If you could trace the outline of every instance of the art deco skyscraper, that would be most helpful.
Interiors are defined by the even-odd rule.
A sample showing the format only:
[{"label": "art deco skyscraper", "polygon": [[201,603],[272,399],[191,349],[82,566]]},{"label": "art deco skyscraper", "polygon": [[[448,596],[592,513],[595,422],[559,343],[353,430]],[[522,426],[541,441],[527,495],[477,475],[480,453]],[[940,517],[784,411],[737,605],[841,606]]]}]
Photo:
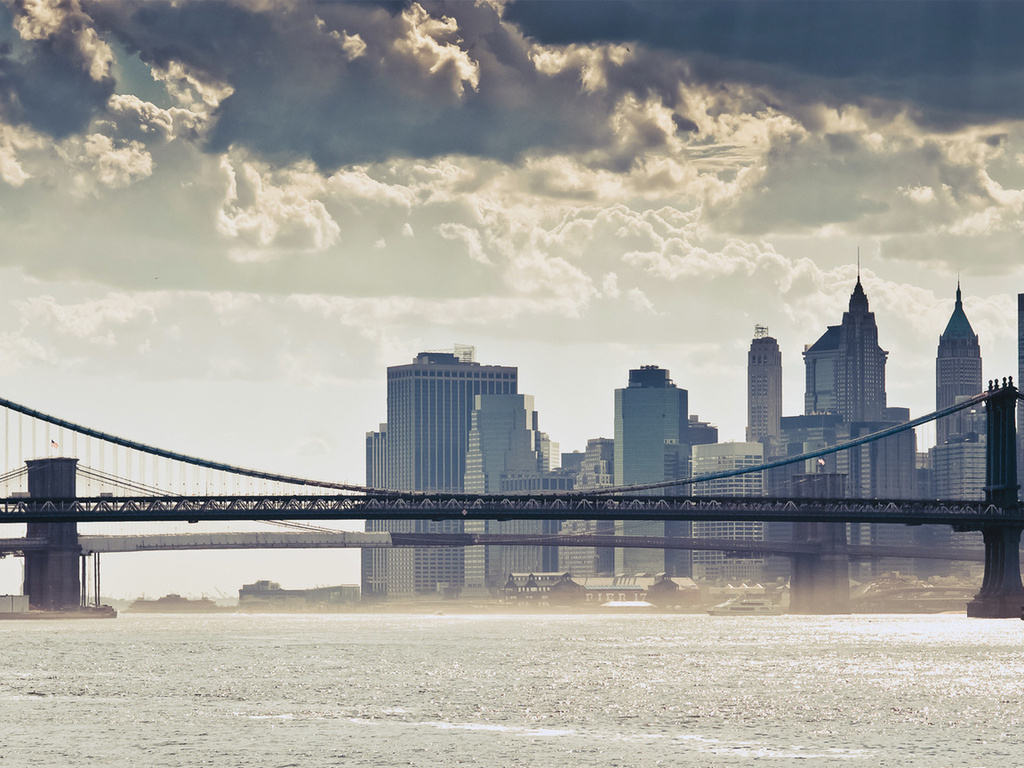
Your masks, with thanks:
[{"label": "art deco skyscraper", "polygon": [[[982,391],[982,361],[978,336],[973,330],[963,309],[961,290],[958,282],[954,310],[939,340],[936,361],[936,410],[955,405],[959,398],[975,395]],[[969,414],[962,411],[936,422],[937,445],[943,446],[952,435],[965,435],[972,430],[968,426]]]},{"label": "art deco skyscraper", "polygon": [[[1024,292],[1018,295],[1018,377],[1016,383],[1018,389],[1024,388]],[[1017,410],[1018,418],[1017,427],[1018,445],[1018,481],[1024,490],[1024,409],[1019,401]],[[1024,491],[1021,491],[1019,497],[1024,497]]]},{"label": "art deco skyscraper", "polygon": [[886,407],[885,368],[888,353],[880,348],[874,314],[869,309],[867,298],[859,277],[849,302],[849,307],[839,326],[830,326],[818,340],[804,351],[806,373],[805,414],[830,413],[838,415],[845,422],[871,422],[884,420]]},{"label": "art deco skyscraper", "polygon": [[778,448],[782,410],[782,371],[781,354],[777,340],[769,336],[767,327],[757,324],[748,354],[748,412],[747,441],[763,443],[766,455],[772,455]]}]

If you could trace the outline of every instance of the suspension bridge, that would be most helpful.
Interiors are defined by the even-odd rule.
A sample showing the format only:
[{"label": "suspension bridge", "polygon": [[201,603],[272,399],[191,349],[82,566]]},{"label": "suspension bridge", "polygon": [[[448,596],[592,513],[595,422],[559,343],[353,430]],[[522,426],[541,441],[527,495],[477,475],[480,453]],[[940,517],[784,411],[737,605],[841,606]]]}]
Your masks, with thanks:
[{"label": "suspension bridge", "polygon": [[[800,524],[801,539],[789,545],[730,541],[725,549],[736,552],[775,552],[793,557],[792,591],[795,604],[842,606],[848,589],[846,569],[850,557],[897,556],[852,548],[845,542],[846,523],[940,524],[983,533],[985,573],[982,588],[967,610],[972,616],[1020,617],[1024,598],[1018,551],[1024,518],[1018,499],[1015,408],[1019,395],[1010,378],[957,405],[845,443],[748,468],[662,483],[571,493],[489,495],[401,492],[260,471],[169,451],[75,424],[0,398],[4,414],[5,457],[24,456],[27,443],[37,457],[40,442],[48,449],[71,442],[71,455],[30,459],[0,475],[0,523],[26,523],[26,536],[0,540],[0,552],[19,552],[25,557],[25,591],[34,607],[59,610],[80,604],[84,573],[77,568],[83,552],[136,551],[146,546],[137,541],[105,542],[78,536],[77,524],[92,522],[264,521],[300,529],[291,535],[291,546],[314,546],[313,541],[335,540],[319,546],[463,546],[492,543],[537,545],[537,536],[488,539],[486,534],[410,539],[398,534],[348,534],[299,521],[380,520],[595,520],[792,522]],[[988,426],[985,494],[982,500],[947,500],[694,497],[667,493],[688,485],[812,460],[870,443],[979,404],[985,404]],[[550,536],[545,545],[719,548],[724,542],[664,540],[649,541]],[[255,539],[199,543],[195,539],[152,542],[152,548],[287,546],[281,533],[275,543]],[[904,556],[976,558],[981,553],[902,551]]]}]

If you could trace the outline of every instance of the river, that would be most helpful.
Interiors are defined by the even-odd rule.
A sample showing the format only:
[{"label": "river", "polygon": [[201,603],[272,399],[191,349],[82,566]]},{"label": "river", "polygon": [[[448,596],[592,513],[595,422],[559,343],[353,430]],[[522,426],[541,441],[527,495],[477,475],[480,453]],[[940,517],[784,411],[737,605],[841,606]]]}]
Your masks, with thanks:
[{"label": "river", "polygon": [[1024,764],[1024,623],[1014,620],[977,620],[962,616],[714,617],[700,615],[566,616],[259,615],[163,616],[125,614],[114,620],[0,622],[0,766],[522,766],[917,766],[1019,766]]}]

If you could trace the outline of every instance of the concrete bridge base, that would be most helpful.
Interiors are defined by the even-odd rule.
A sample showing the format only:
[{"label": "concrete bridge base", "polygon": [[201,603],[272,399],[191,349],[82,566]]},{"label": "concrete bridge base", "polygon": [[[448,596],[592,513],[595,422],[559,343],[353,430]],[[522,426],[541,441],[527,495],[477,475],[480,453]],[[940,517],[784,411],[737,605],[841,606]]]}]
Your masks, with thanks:
[{"label": "concrete bridge base", "polygon": [[967,616],[983,618],[1022,618],[1024,614],[1024,585],[1022,585],[1019,555],[1019,545],[1023,526],[1019,525],[993,526],[983,529],[986,562],[983,583],[980,591],[967,606]]},{"label": "concrete bridge base", "polygon": [[841,614],[850,612],[849,579],[849,560],[846,550],[846,525],[839,523],[799,523],[794,525],[794,540],[819,542],[822,546],[819,553],[793,556],[790,584],[790,613],[803,614]]},{"label": "concrete bridge base", "polygon": [[[28,596],[31,609],[56,611],[79,609],[81,600],[81,585],[79,573],[79,559],[81,554],[76,523],[28,523],[26,537],[46,540],[49,546],[44,550],[26,552],[24,568],[24,594]],[[50,458],[27,461],[29,495],[34,498],[74,498],[76,494],[76,458]]]},{"label": "concrete bridge base", "polygon": [[1021,618],[1024,610],[1024,588],[1021,577],[1019,545],[1024,524],[1021,520],[1018,498],[1016,410],[1018,392],[1011,379],[1004,379],[1001,389],[996,381],[989,382],[990,397],[986,406],[987,423],[986,476],[985,496],[987,502],[1001,508],[1009,519],[1005,524],[986,525],[982,527],[985,549],[985,568],[982,587],[978,594],[967,606],[968,616],[986,618]]}]

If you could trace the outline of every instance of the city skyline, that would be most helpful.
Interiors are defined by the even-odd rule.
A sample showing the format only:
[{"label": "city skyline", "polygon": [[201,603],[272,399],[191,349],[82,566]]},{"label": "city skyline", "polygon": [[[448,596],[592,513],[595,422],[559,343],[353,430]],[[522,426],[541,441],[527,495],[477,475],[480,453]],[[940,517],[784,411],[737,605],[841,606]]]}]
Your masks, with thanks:
[{"label": "city skyline", "polygon": [[[78,423],[193,455],[293,474],[362,482],[366,431],[386,421],[386,369],[427,350],[472,343],[482,362],[518,366],[521,391],[532,395],[544,429],[566,452],[613,433],[613,392],[640,365],[659,365],[689,394],[690,412],[718,426],[722,441],[746,439],[746,352],[755,324],[769,327],[782,352],[783,415],[803,413],[803,347],[838,319],[857,277],[856,251],[884,350],[889,401],[920,415],[934,408],[934,352],[961,280],[964,309],[985,350],[984,379],[1016,375],[1016,294],[1024,288],[1024,114],[1012,94],[1024,78],[1024,17],[1012,3],[863,3],[706,3],[594,4],[581,19],[570,4],[514,3],[398,4],[283,2],[3,2],[0,18],[0,395]],[[330,583],[328,556],[293,558],[310,583]],[[262,571],[230,582],[271,578],[290,586],[279,572]],[[183,570],[149,555],[157,573]],[[570,377],[589,386],[566,391]]]}]

